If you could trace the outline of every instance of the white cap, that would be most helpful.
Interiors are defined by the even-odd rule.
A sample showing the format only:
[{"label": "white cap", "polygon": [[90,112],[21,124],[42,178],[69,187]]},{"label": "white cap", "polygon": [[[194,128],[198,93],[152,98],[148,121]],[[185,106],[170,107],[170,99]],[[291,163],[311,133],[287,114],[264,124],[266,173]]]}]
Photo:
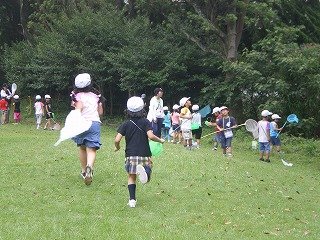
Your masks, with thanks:
[{"label": "white cap", "polygon": [[223,106],[218,109],[221,111],[225,109],[229,110],[228,109],[228,107],[224,106]]},{"label": "white cap", "polygon": [[167,106],[164,106],[163,109],[164,111],[168,111],[169,110]]},{"label": "white cap", "polygon": [[199,109],[199,105],[193,105],[192,108],[193,111],[198,111]]},{"label": "white cap", "polygon": [[49,95],[45,95],[45,99],[51,99],[51,96]]},{"label": "white cap", "polygon": [[266,117],[272,115],[273,113],[267,110],[263,110],[261,113],[262,118],[263,117]]},{"label": "white cap", "polygon": [[127,109],[132,112],[137,112],[142,110],[144,106],[144,103],[141,97],[134,96],[130,98],[129,98],[127,102]]},{"label": "white cap", "polygon": [[190,98],[191,97],[183,97],[180,101],[179,103],[182,108]]},{"label": "white cap", "polygon": [[13,98],[15,99],[19,99],[19,96],[18,95],[14,95]]},{"label": "white cap", "polygon": [[35,99],[36,97],[36,100],[40,100],[41,98],[41,96],[40,95],[36,95]]},{"label": "white cap", "polygon": [[212,112],[213,114],[219,112],[220,112],[220,108],[219,107],[214,107],[216,108],[213,108]]},{"label": "white cap", "polygon": [[278,114],[274,114],[270,117],[275,120],[276,119],[281,119],[281,118]]},{"label": "white cap", "polygon": [[89,74],[87,73],[81,73],[83,74],[78,74],[75,79],[75,87],[80,88],[84,88],[90,85],[91,83],[91,78]]},{"label": "white cap", "polygon": [[3,91],[1,91],[1,97],[7,97],[8,95]]},{"label": "white cap", "polygon": [[176,110],[179,109],[179,105],[175,104],[174,104],[172,108],[174,109],[172,110]]}]

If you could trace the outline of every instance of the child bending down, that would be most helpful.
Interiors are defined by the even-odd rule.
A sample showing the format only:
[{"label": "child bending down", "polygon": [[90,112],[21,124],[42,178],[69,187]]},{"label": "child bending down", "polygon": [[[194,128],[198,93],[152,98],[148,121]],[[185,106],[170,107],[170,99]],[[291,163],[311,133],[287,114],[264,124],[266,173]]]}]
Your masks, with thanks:
[{"label": "child bending down", "polygon": [[115,138],[115,151],[119,150],[122,137],[125,136],[126,145],[125,154],[125,168],[128,174],[129,207],[134,208],[136,205],[136,175],[138,175],[141,183],[146,183],[150,181],[152,165],[151,156],[152,155],[150,149],[148,139],[158,142],[163,143],[166,141],[153,134],[151,123],[143,116],[145,116],[143,108],[144,104],[143,100],[139,97],[130,97],[127,102],[127,113],[130,118],[120,126],[117,131],[118,132]]}]

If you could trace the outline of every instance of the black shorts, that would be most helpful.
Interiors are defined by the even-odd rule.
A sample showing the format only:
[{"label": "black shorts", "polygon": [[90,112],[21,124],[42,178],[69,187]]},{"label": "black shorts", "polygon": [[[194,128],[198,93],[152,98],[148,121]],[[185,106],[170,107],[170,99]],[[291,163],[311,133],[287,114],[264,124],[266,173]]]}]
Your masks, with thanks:
[{"label": "black shorts", "polygon": [[46,113],[46,119],[50,119],[53,118],[53,114],[51,113]]},{"label": "black shorts", "polygon": [[202,133],[202,127],[197,128],[199,129],[192,130],[192,135],[193,135],[195,139],[201,139]]}]

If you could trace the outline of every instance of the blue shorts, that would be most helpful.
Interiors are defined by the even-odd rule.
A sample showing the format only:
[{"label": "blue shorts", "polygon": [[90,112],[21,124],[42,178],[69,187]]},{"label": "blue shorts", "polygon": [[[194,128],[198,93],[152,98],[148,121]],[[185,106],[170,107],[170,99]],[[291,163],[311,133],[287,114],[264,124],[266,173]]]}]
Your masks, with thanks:
[{"label": "blue shorts", "polygon": [[221,142],[221,138],[220,134],[215,134],[212,139],[214,142],[220,143]]},{"label": "blue shorts", "polygon": [[180,125],[178,124],[174,124],[173,123],[172,128],[174,132],[179,132],[180,130]]},{"label": "blue shorts", "polygon": [[271,137],[271,144],[274,146],[280,146],[281,144],[280,138],[278,137]]},{"label": "blue shorts", "polygon": [[260,152],[270,153],[270,143],[268,142],[259,142],[259,148]]},{"label": "blue shorts", "polygon": [[100,135],[101,123],[96,121],[93,121],[91,127],[86,131],[80,134],[73,138],[72,139],[77,145],[78,146],[85,146],[90,148],[94,148],[97,150],[99,149],[101,145],[100,140]]},{"label": "blue shorts", "polygon": [[221,146],[222,148],[226,148],[231,147],[232,138],[234,137],[226,138],[223,136],[225,135],[221,136],[220,134],[220,140]]}]

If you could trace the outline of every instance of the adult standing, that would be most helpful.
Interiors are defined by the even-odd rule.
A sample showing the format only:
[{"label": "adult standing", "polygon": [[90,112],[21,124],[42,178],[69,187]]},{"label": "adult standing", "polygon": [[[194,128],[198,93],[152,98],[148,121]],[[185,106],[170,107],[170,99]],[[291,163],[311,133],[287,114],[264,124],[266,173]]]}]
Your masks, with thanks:
[{"label": "adult standing", "polygon": [[147,117],[147,118],[152,124],[153,132],[156,136],[160,138],[161,136],[161,132],[162,124],[164,119],[163,102],[162,98],[163,94],[163,90],[160,88],[156,88],[154,91],[154,96],[151,98],[149,106],[149,111]]},{"label": "adult standing", "polygon": [[8,87],[8,84],[4,83],[6,84],[3,84],[1,91],[1,96],[4,96],[8,104],[8,106],[7,110],[5,114],[5,118],[4,123],[8,123],[9,122],[10,108],[12,94]]}]

